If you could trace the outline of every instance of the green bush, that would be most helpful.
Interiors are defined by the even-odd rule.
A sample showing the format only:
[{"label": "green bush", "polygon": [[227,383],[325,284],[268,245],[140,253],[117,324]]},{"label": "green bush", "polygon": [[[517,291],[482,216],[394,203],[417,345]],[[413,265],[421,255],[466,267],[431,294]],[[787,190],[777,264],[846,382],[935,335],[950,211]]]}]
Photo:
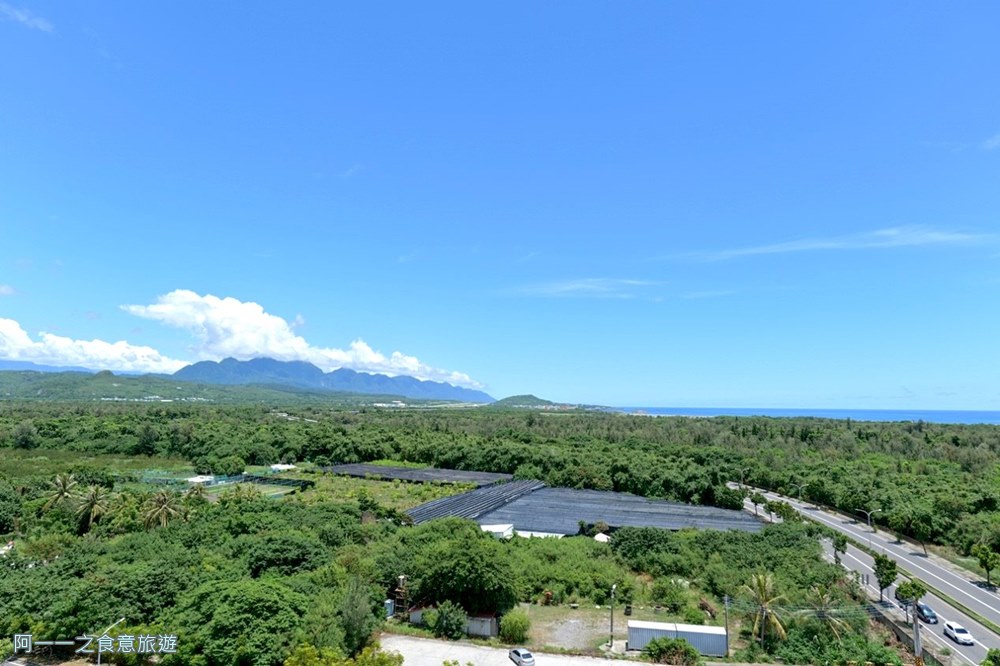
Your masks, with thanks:
[{"label": "green bush", "polygon": [[436,636],[456,640],[465,636],[468,620],[468,615],[461,607],[450,601],[444,601],[437,607],[436,612],[430,619],[434,622],[428,626]]},{"label": "green bush", "polygon": [[700,655],[696,649],[684,639],[659,638],[650,641],[642,652],[656,663],[667,664],[673,664],[677,666],[696,666],[699,662]]},{"label": "green bush", "polygon": [[653,601],[664,606],[671,613],[677,613],[683,605],[687,595],[683,586],[671,579],[667,578],[658,578],[653,584],[651,590],[651,594]]},{"label": "green bush", "polygon": [[530,620],[526,612],[519,609],[515,609],[503,616],[500,623],[500,636],[501,640],[507,643],[524,643],[527,639],[528,632],[530,628]]},{"label": "green bush", "polygon": [[682,616],[683,619],[686,623],[700,625],[705,623],[705,612],[695,607],[688,606],[683,609]]}]

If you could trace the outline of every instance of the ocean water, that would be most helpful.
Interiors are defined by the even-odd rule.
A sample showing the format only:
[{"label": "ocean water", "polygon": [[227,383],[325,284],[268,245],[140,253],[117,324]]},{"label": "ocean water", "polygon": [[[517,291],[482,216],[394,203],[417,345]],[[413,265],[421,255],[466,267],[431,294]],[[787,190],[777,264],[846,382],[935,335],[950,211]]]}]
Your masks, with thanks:
[{"label": "ocean water", "polygon": [[670,416],[704,417],[725,416],[812,417],[830,419],[885,422],[918,421],[947,424],[1000,424],[1000,411],[901,410],[820,409],[746,408],[687,408],[655,407],[622,407],[615,410],[627,413]]}]

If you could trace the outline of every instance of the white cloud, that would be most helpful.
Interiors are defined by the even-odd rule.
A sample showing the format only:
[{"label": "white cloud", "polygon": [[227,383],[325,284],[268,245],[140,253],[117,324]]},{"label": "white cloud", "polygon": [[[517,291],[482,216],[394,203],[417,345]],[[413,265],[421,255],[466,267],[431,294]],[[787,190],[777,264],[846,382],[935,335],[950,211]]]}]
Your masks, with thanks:
[{"label": "white cloud", "polygon": [[39,333],[39,340],[33,340],[16,320],[0,318],[0,358],[62,366],[78,366],[98,370],[172,373],[184,366],[186,362],[162,356],[157,350],[149,347],[133,345],[123,341],[111,343],[100,340],[77,340],[44,332]]},{"label": "white cloud", "polygon": [[600,278],[584,278],[574,280],[556,281],[523,286],[515,291],[519,293],[533,296],[552,297],[623,298],[635,298],[641,288],[657,285],[659,283],[647,281],[630,279]]},{"label": "white cloud", "polygon": [[46,32],[53,32],[53,25],[45,19],[34,15],[33,13],[26,9],[18,9],[4,2],[0,2],[0,16],[19,23],[33,29],[37,29]]},{"label": "white cloud", "polygon": [[11,296],[16,294],[16,290],[12,286],[5,284],[0,284],[0,296]]},{"label": "white cloud", "polygon": [[937,230],[932,228],[920,226],[899,226],[868,232],[835,237],[803,239],[773,244],[730,249],[710,252],[697,253],[693,256],[710,261],[718,261],[748,256],[824,250],[849,250],[943,245],[971,245],[997,241],[997,236],[990,234],[977,234]]},{"label": "white cloud", "polygon": [[131,314],[160,322],[169,326],[190,331],[198,342],[192,352],[203,360],[220,360],[227,357],[242,359],[268,357],[280,360],[299,360],[311,362],[325,371],[344,367],[359,371],[396,375],[403,374],[422,379],[442,381],[461,386],[479,388],[483,386],[464,373],[443,370],[426,365],[414,357],[397,352],[387,356],[373,349],[361,339],[354,340],[347,349],[315,347],[293,331],[294,326],[283,318],[267,313],[261,305],[253,302],[244,302],[231,297],[221,298],[208,294],[203,296],[189,290],[175,290],[158,298],[156,303],[148,305],[126,305],[121,308]]},{"label": "white cloud", "polygon": [[990,151],[1000,149],[1000,133],[998,133],[983,142],[983,149]]}]

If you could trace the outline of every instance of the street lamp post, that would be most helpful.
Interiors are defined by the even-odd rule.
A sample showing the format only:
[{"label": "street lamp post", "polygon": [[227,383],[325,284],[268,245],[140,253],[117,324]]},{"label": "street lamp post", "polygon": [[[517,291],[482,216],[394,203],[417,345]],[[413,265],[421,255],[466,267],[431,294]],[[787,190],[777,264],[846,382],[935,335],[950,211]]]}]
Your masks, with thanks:
[{"label": "street lamp post", "polygon": [[614,613],[613,613],[615,593],[618,584],[613,584],[611,590],[610,619],[609,649],[609,652],[613,651],[613,642],[614,620]]},{"label": "street lamp post", "polygon": [[[101,637],[105,635],[113,628],[125,620],[126,618],[122,617],[104,630],[101,634]],[[97,664],[100,665],[101,663],[101,658],[102,654],[100,650],[98,650],[98,657]]]},{"label": "street lamp post", "polygon": [[874,513],[881,512],[881,509],[876,509],[869,511],[862,509],[856,509],[856,511],[866,514],[868,524],[870,531],[869,533],[868,544],[870,550],[872,547],[871,535],[874,533],[874,529],[872,526],[872,516]]},{"label": "street lamp post", "polygon": [[801,503],[802,499],[802,490],[809,485],[807,481],[806,483],[798,484],[793,483],[792,486],[798,489],[798,498]]},{"label": "street lamp post", "polygon": [[740,472],[740,483],[741,489],[745,489],[744,478],[746,473],[752,470],[752,468],[747,467],[749,468],[743,468]]}]

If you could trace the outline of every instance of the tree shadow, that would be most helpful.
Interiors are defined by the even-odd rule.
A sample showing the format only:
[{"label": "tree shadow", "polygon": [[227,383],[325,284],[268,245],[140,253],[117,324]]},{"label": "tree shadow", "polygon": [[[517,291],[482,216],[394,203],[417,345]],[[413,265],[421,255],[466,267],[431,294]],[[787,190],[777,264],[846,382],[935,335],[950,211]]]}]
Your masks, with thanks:
[{"label": "tree shadow", "polygon": [[988,583],[982,580],[980,580],[973,583],[978,588],[991,592],[996,593],[997,589],[997,585],[994,583]]}]

